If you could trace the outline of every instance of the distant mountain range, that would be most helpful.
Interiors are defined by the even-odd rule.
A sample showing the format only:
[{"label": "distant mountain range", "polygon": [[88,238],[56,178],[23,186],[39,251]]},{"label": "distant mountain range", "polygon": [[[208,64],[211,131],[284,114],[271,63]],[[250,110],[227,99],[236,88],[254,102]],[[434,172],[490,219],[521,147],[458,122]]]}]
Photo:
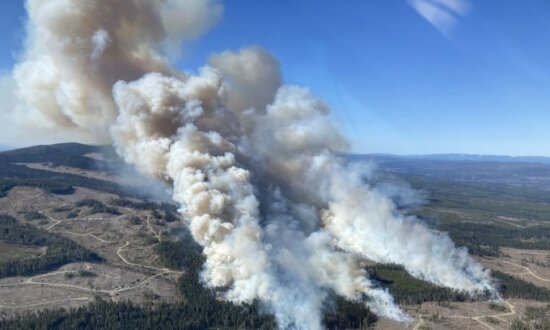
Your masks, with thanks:
[{"label": "distant mountain range", "polygon": [[404,155],[382,154],[352,154],[349,159],[355,159],[368,158],[377,159],[392,158],[421,160],[460,161],[485,162],[523,163],[527,163],[550,164],[550,157],[536,156],[511,156],[491,155],[469,154],[438,154],[416,155]]},{"label": "distant mountain range", "polygon": [[392,173],[407,176],[419,176],[466,182],[478,182],[505,184],[509,185],[542,189],[546,191],[550,190],[550,158],[542,157],[522,157],[452,154],[430,155],[417,155],[401,156],[382,154],[368,154],[364,155],[348,155],[348,160],[352,162],[370,162],[383,172]]},{"label": "distant mountain range", "polygon": [[[443,161],[461,161],[484,162],[515,163],[525,163],[550,164],[550,157],[536,156],[516,156],[494,155],[449,153],[445,154],[405,155],[401,155],[381,153],[374,153],[372,154],[350,154],[346,157],[351,160],[370,159],[376,160],[391,159],[404,159]],[[20,150],[20,148],[15,148],[11,146],[4,145],[0,145],[0,152],[14,150]],[[70,145],[76,146],[82,144],[76,143],[59,144],[59,146]],[[36,147],[44,147],[48,148],[48,146],[33,146]],[[54,147],[58,145],[50,145]]]},{"label": "distant mountain range", "polygon": [[[344,156],[351,162],[368,162],[375,165],[377,175],[399,177],[412,182],[417,176],[431,180],[446,180],[475,183],[504,185],[543,190],[545,195],[550,189],[550,157],[521,157],[459,154],[413,155],[400,156],[385,154],[370,154],[362,155],[353,154]],[[51,172],[33,169],[18,165],[22,163],[48,163],[52,166],[64,166],[90,170],[122,171],[133,171],[119,159],[112,148],[107,146],[93,146],[74,143],[45,145],[0,152],[0,195],[13,186],[15,181],[24,182],[28,185],[39,185],[52,191],[69,190],[74,185],[82,187],[93,187],[98,190],[119,191],[119,187],[110,183],[94,181],[88,178],[84,180],[73,175],[57,173],[53,177]],[[93,159],[85,155],[99,153],[105,156],[103,160]]]}]

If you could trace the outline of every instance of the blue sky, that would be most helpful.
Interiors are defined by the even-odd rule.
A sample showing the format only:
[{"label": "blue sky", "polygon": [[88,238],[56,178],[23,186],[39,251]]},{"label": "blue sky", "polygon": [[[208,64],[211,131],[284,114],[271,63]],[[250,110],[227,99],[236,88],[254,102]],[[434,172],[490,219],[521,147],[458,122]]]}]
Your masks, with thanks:
[{"label": "blue sky", "polygon": [[[471,153],[525,155],[550,155],[550,0],[489,0],[469,2],[469,11],[450,13],[456,24],[445,28],[429,22],[405,0],[282,0],[272,1],[240,0],[225,2],[225,13],[220,23],[205,36],[188,44],[179,66],[185,70],[195,70],[204,63],[211,53],[253,45],[260,45],[274,54],[280,60],[286,83],[305,85],[332,107],[335,119],[352,142],[355,152],[414,153]],[[1,1],[0,72],[5,74],[11,70],[23,37],[24,11],[20,0]],[[441,3],[468,4],[463,0],[419,0],[416,2]]]}]

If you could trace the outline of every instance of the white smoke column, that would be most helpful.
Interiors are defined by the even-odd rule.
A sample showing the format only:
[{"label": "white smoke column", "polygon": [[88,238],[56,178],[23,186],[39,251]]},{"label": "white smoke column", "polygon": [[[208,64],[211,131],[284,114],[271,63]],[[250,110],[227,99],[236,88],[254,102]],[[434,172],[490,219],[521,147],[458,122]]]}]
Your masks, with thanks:
[{"label": "white smoke column", "polygon": [[464,249],[457,249],[448,236],[432,231],[413,217],[405,217],[398,212],[391,200],[367,186],[364,179],[366,173],[361,166],[348,166],[332,152],[342,146],[343,140],[326,115],[326,107],[310,96],[307,90],[294,87],[283,87],[279,91],[272,106],[268,107],[267,115],[256,115],[252,141],[254,152],[268,170],[270,181],[274,181],[296,200],[317,206],[322,216],[323,228],[336,239],[338,247],[347,251],[359,254],[373,261],[401,264],[413,275],[440,285],[471,292],[493,289],[489,273],[473,260]]},{"label": "white smoke column", "polygon": [[358,253],[371,260],[379,262],[401,264],[412,275],[439,285],[470,292],[492,290],[492,283],[489,273],[485,270],[470,257],[465,249],[457,249],[452,241],[446,235],[430,230],[416,218],[403,216],[397,212],[395,206],[389,199],[366,186],[360,170],[337,165],[331,165],[331,170],[329,188],[331,199],[328,210],[324,212],[323,221],[327,230],[337,238],[339,247],[348,251]]},{"label": "white smoke column", "polygon": [[178,202],[194,239],[203,246],[206,260],[201,276],[204,285],[223,289],[223,298],[235,303],[251,302],[255,299],[276,316],[280,328],[322,329],[323,314],[333,294],[367,304],[378,314],[401,321],[408,319],[385,290],[378,288],[369,280],[363,263],[366,259],[401,264],[414,276],[442,285],[471,292],[492,288],[489,275],[462,250],[456,248],[447,236],[433,232],[417,220],[400,214],[391,200],[366,184],[362,167],[349,166],[338,155],[348,150],[348,144],[330,119],[328,107],[303,88],[283,85],[278,62],[268,53],[256,47],[216,55],[195,75],[182,73],[170,67],[168,58],[176,53],[182,39],[195,37],[214,23],[224,9],[217,2],[193,0],[28,0],[29,17],[27,50],[14,73],[27,110],[47,119],[46,126],[88,133],[99,141],[112,140],[118,153],[143,174],[163,181],[173,186],[173,199]]},{"label": "white smoke column", "polygon": [[[306,206],[296,206],[290,211],[290,203],[276,193],[266,192],[260,194],[252,184],[249,171],[239,167],[235,160],[236,146],[230,141],[236,138],[229,133],[230,127],[223,128],[227,133],[224,137],[213,130],[223,130],[218,125],[227,123],[227,115],[220,106],[223,101],[223,83],[218,71],[206,68],[200,76],[174,78],[152,73],[133,83],[117,83],[114,88],[114,99],[121,113],[111,129],[119,153],[130,163],[136,165],[141,172],[173,183],[175,200],[182,204],[182,212],[190,221],[189,227],[194,238],[203,246],[207,259],[202,275],[205,282],[212,287],[228,287],[224,298],[236,303],[249,302],[257,298],[271,309],[276,316],[281,327],[295,327],[301,329],[320,329],[324,304],[328,287],[351,300],[363,300],[366,294],[373,298],[371,306],[382,315],[401,320],[406,318],[385,291],[373,289],[358,261],[342,253],[337,253],[329,240],[329,236],[321,231],[308,236],[308,230],[298,222],[309,219],[309,227],[318,229],[319,217]],[[260,224],[259,203],[255,194],[263,195],[266,209],[263,215],[264,229]]]},{"label": "white smoke column", "polygon": [[201,130],[196,126],[206,127],[215,122],[213,128],[222,121],[223,113],[218,112],[222,86],[222,77],[215,71],[205,68],[200,76],[181,79],[167,77],[157,74],[150,74],[132,84],[117,83],[114,88],[114,98],[121,112],[111,130],[119,152],[126,161],[137,166],[142,172],[154,177],[173,182],[174,190],[174,199],[183,205],[182,212],[190,221],[190,228],[194,238],[205,247],[204,252],[207,258],[203,276],[206,282],[215,287],[232,286],[225,296],[230,300],[238,303],[251,300],[270,291],[269,265],[261,238],[258,205],[249,177],[249,172],[235,164],[235,145],[213,130]]}]

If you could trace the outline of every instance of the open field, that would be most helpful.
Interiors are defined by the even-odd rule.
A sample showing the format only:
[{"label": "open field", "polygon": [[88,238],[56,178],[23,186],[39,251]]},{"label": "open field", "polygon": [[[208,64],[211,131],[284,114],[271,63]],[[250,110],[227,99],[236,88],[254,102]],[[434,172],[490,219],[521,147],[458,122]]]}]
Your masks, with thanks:
[{"label": "open field", "polygon": [[407,306],[406,309],[415,319],[412,323],[406,324],[385,320],[380,320],[376,325],[375,329],[386,329],[390,330],[407,329],[431,329],[435,330],[444,329],[463,329],[498,330],[510,329],[512,325],[516,320],[521,319],[527,320],[533,317],[533,310],[541,312],[548,317],[550,314],[550,304],[544,303],[521,300],[508,300],[500,303],[450,303],[443,306],[432,303],[427,303],[415,306]]},{"label": "open field", "polygon": [[508,248],[502,248],[501,250],[503,254],[500,258],[480,258],[480,262],[488,268],[506,273],[532,283],[539,287],[543,287],[550,288],[550,251],[523,250]]}]

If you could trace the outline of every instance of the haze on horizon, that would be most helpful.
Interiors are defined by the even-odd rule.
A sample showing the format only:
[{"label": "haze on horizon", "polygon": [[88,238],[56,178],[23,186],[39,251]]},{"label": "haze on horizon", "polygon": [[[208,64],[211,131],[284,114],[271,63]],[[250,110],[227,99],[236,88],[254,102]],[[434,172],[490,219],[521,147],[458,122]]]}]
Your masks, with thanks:
[{"label": "haze on horizon", "polygon": [[[189,41],[183,54],[174,49],[174,56],[180,69],[195,72],[210,54],[247,45],[258,45],[272,52],[281,62],[286,83],[310,86],[311,92],[331,105],[332,113],[357,153],[429,154],[438,153],[458,153],[550,156],[548,123],[550,119],[550,49],[550,2],[539,0],[527,2],[493,0],[482,2],[459,0],[439,0],[349,1],[345,7],[333,0],[321,3],[311,0],[296,2],[287,1],[257,2],[248,0],[227,5],[218,25],[197,42]],[[0,38],[0,73],[0,95],[3,109],[0,115],[0,145],[16,146],[72,140],[76,137],[63,136],[32,138],[16,127],[7,112],[15,105],[11,70],[22,49],[26,16],[22,1],[5,1],[0,4],[1,25],[4,32]]]}]

